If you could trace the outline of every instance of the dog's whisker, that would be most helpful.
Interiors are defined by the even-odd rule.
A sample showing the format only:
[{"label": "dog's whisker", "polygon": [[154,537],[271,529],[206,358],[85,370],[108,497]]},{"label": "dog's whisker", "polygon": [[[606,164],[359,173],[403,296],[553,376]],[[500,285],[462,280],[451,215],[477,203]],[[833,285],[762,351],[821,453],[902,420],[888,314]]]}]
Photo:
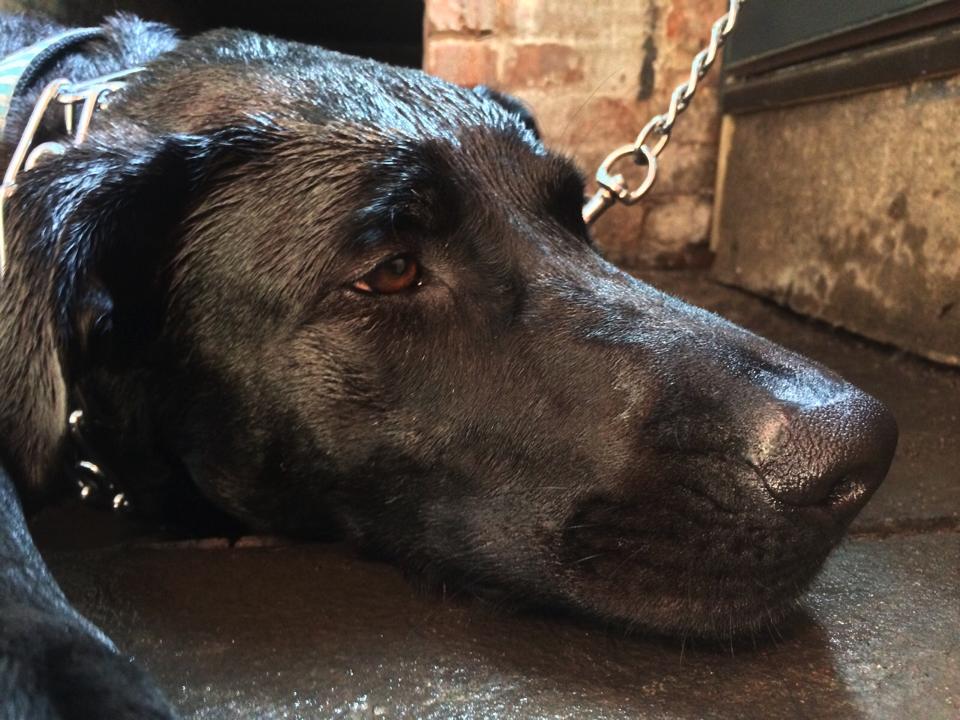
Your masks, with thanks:
[{"label": "dog's whisker", "polygon": [[565,148],[569,141],[569,133],[572,131],[574,123],[604,85],[615,75],[619,72],[623,71],[623,67],[613,71],[601,81],[597,83],[593,89],[578,107],[576,111],[570,116],[563,130],[560,135],[561,140],[558,145],[561,148]]},{"label": "dog's whisker", "polygon": [[736,636],[736,622],[735,617],[731,611],[728,615],[728,628],[729,626],[728,635],[729,649],[731,658],[735,658],[735,651],[734,640]]}]

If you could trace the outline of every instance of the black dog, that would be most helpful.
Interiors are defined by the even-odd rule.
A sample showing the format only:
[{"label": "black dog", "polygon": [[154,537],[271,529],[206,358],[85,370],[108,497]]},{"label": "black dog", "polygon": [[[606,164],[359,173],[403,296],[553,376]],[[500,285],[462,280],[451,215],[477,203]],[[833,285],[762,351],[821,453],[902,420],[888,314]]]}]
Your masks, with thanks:
[{"label": "black dog", "polygon": [[[136,718],[173,716],[158,692],[63,597],[31,544],[14,490],[28,507],[66,484],[68,411],[81,405],[90,421],[89,437],[137,510],[176,513],[210,504],[251,529],[311,536],[339,534],[427,576],[520,603],[557,607],[663,632],[729,634],[775,620],[791,606],[886,473],[897,438],[894,422],[883,406],[828,371],[718,318],[659,293],[602,260],[581,219],[583,180],[569,162],[546,151],[514,101],[494,93],[458,88],[423,74],[243,32],[221,31],[180,42],[164,27],[119,17],[106,24],[107,36],[55,61],[15,103],[8,124],[16,137],[45,82],[60,75],[79,80],[138,65],[147,67],[95,119],[90,140],[21,174],[5,209],[9,266],[0,289],[0,450],[0,699],[9,718]],[[4,54],[61,29],[45,22],[11,17],[2,22]]]}]

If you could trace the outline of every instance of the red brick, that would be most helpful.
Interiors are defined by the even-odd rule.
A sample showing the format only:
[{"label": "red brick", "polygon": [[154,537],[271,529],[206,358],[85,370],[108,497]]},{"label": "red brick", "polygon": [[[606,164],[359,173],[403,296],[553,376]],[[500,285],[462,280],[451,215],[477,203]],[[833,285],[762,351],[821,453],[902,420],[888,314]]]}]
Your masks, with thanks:
[{"label": "red brick", "polygon": [[709,41],[712,26],[728,9],[730,4],[725,0],[673,0],[666,17],[665,30],[666,37],[689,50],[697,48]]},{"label": "red brick", "polygon": [[[632,99],[623,99],[599,96],[584,98],[581,105],[571,105],[569,115],[552,126],[557,134],[546,133],[550,142],[573,154],[592,172],[603,158],[615,147],[633,142],[639,131],[655,112],[650,106]],[[642,177],[642,172],[635,173]]]},{"label": "red brick", "polygon": [[504,71],[503,82],[510,87],[522,87],[572,84],[584,78],[583,66],[584,62],[582,55],[572,47],[557,43],[529,43],[516,45]]},{"label": "red brick", "polygon": [[516,37],[540,35],[540,24],[544,9],[541,0],[497,0],[499,11],[500,30],[511,34]]},{"label": "red brick", "polygon": [[498,54],[496,50],[485,42],[473,40],[446,40],[430,42],[425,59],[425,71],[460,85],[468,86],[495,83],[497,79],[497,68]]},{"label": "red brick", "polygon": [[428,32],[454,32],[466,34],[485,34],[493,31],[496,22],[497,10],[497,3],[493,0],[431,0],[426,3],[426,20]]},{"label": "red brick", "polygon": [[[639,129],[655,114],[665,110],[674,86],[686,79],[693,56],[709,38],[710,25],[727,10],[728,0],[647,0],[594,3],[581,0],[426,0],[426,69],[464,85],[486,83],[519,96],[534,108],[549,145],[574,156],[591,175],[599,161],[614,147],[632,141]],[[698,92],[693,106],[678,122],[675,139],[662,158],[660,179],[651,197],[636,207],[616,207],[595,226],[597,238],[617,260],[635,266],[691,262],[689,249],[704,238],[705,209],[712,195],[719,119],[717,74],[716,69]],[[638,102],[636,77],[642,64],[644,41],[650,36],[657,50],[654,93],[648,100]]]}]

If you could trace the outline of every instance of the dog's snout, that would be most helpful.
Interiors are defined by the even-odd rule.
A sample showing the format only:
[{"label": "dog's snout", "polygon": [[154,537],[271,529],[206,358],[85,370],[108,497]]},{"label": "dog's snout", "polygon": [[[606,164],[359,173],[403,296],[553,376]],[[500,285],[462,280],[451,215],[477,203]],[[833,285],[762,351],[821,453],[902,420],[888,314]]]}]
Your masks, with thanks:
[{"label": "dog's snout", "polygon": [[898,432],[894,418],[886,406],[872,397],[853,388],[824,402],[808,404],[782,415],[783,420],[760,468],[767,488],[773,497],[790,506],[816,506],[833,511],[839,520],[848,520],[858,511],[881,483],[889,467],[896,446]]}]

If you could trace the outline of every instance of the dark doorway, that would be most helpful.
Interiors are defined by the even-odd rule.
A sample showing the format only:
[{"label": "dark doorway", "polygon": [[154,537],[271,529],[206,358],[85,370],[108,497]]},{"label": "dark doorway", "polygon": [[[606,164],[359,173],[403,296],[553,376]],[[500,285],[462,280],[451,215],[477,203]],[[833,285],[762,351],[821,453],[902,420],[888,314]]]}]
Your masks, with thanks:
[{"label": "dark doorway", "polygon": [[101,18],[120,10],[173,25],[186,36],[217,27],[238,27],[293,40],[311,43],[400,65],[420,67],[422,63],[423,23],[423,0],[272,0],[268,2],[239,2],[235,0],[107,0],[24,0],[13,4],[21,9],[53,15],[59,21],[73,25],[97,24]]}]

